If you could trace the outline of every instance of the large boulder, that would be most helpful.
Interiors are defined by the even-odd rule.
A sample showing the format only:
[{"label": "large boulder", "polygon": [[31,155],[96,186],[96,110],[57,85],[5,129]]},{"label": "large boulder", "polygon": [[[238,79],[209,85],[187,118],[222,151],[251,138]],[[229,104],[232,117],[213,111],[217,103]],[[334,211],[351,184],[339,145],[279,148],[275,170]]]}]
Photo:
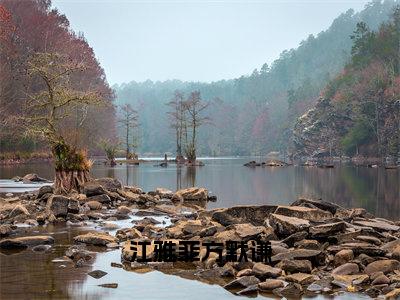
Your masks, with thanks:
[{"label": "large boulder", "polygon": [[212,219],[216,221],[225,226],[228,226],[233,224],[250,223],[255,226],[259,226],[263,225],[265,220],[269,217],[269,215],[275,211],[277,206],[263,205],[259,206],[236,206],[228,208],[218,209],[214,211],[211,215]]},{"label": "large boulder", "polygon": [[110,192],[118,192],[116,191],[122,188],[122,184],[118,179],[112,178],[98,178],[100,179],[96,179],[92,182],[99,184],[106,190]]},{"label": "large boulder", "polygon": [[346,229],[346,225],[345,222],[336,222],[332,223],[329,223],[315,226],[311,226],[309,229],[309,233],[314,237],[328,237],[335,234],[335,233],[344,231]]},{"label": "large boulder", "polygon": [[235,224],[230,227],[228,227],[236,230],[236,232],[240,239],[240,241],[248,241],[254,239],[258,239],[262,233],[267,233],[265,232],[269,229],[263,226],[255,226],[249,223],[246,224]]},{"label": "large boulder", "polygon": [[11,205],[11,209],[9,212],[7,217],[10,218],[12,218],[23,215],[24,216],[26,217],[30,215],[30,214],[26,207],[21,204],[18,204],[14,206]]},{"label": "large boulder", "polygon": [[89,201],[84,204],[91,210],[101,210],[102,208],[102,204],[100,202],[96,201]]},{"label": "large boulder", "polygon": [[265,281],[258,284],[259,289],[262,291],[271,291],[277,288],[279,288],[284,287],[285,283],[283,280],[275,279],[266,279]]},{"label": "large boulder", "polygon": [[110,243],[114,243],[118,242],[118,239],[106,233],[96,232],[91,232],[85,234],[74,237],[74,241],[76,242],[94,245],[101,246],[105,246]]},{"label": "large boulder", "polygon": [[310,261],[306,260],[297,260],[295,259],[289,260],[286,259],[281,261],[275,266],[289,273],[298,273],[296,272],[305,273],[311,273],[312,269],[312,265]]},{"label": "large boulder", "polygon": [[316,208],[312,208],[300,206],[278,206],[275,212],[275,214],[284,215],[290,217],[294,217],[311,221],[324,221],[328,219],[331,219],[333,216],[330,212],[326,211]]},{"label": "large boulder", "polygon": [[165,198],[170,199],[172,198],[174,193],[170,190],[163,188],[158,188],[155,190],[155,194],[159,196],[161,197],[159,198]]},{"label": "large boulder", "polygon": [[290,217],[282,215],[276,214],[270,214],[269,219],[269,223],[274,229],[277,234],[281,236],[286,236],[294,233],[299,231],[306,230],[310,227],[310,222],[307,220],[302,219],[294,217]]},{"label": "large boulder", "polygon": [[55,191],[54,190],[53,186],[49,185],[45,185],[41,187],[40,188],[38,191],[37,197],[38,199],[42,197],[43,196],[48,193],[51,194]]},{"label": "large boulder", "polygon": [[84,194],[88,197],[105,194],[106,192],[102,185],[93,181],[88,181],[90,182],[87,182],[83,185],[82,192]]},{"label": "large boulder", "polygon": [[183,189],[179,190],[172,196],[172,200],[177,201],[207,201],[208,197],[208,191],[204,188],[193,187],[191,188]]},{"label": "large boulder", "polygon": [[375,220],[371,219],[373,220],[357,220],[353,221],[353,224],[366,227],[370,227],[378,231],[398,231],[400,230],[400,226],[394,225],[382,220]]},{"label": "large boulder", "polygon": [[299,198],[299,199],[291,204],[291,206],[301,206],[315,208],[315,207],[325,211],[327,211],[334,215],[338,209],[342,208],[342,207],[336,204],[320,200],[316,200],[304,198]]},{"label": "large boulder", "polygon": [[333,270],[332,271],[331,273],[334,275],[351,275],[359,273],[359,266],[355,263],[346,263],[344,264],[339,266]]},{"label": "large boulder", "polygon": [[226,289],[232,289],[239,288],[243,288],[258,284],[260,283],[260,281],[257,277],[253,276],[243,276],[241,277],[236,279],[230,282],[223,287]]},{"label": "large boulder", "polygon": [[39,177],[37,174],[31,173],[26,175],[22,178],[22,181],[26,183],[35,182],[50,182],[47,179]]},{"label": "large boulder", "polygon": [[85,200],[89,202],[90,201],[96,201],[100,203],[109,203],[111,202],[111,198],[106,194],[99,194],[101,195],[96,195],[88,197],[88,198]]},{"label": "large boulder", "polygon": [[400,262],[396,260],[393,260],[389,259],[387,260],[378,260],[371,263],[367,265],[365,269],[365,273],[369,275],[370,275],[377,272],[382,272],[385,274],[391,272],[395,270],[400,270]]},{"label": "large boulder", "polygon": [[282,269],[272,267],[263,263],[258,262],[253,265],[252,272],[255,276],[262,279],[269,278],[275,278],[279,277],[282,273]]},{"label": "large boulder", "polygon": [[298,249],[294,249],[296,250],[292,250],[285,252],[279,253],[271,257],[271,260],[274,264],[274,262],[278,262],[284,260],[292,260],[296,259],[300,260],[305,259],[309,260],[314,263],[314,264],[319,265],[324,262],[325,258],[325,257],[324,253],[318,250]]},{"label": "large boulder", "polygon": [[9,239],[4,239],[0,241],[0,249],[9,249],[22,248],[26,248],[32,246],[47,244],[52,244],[54,243],[54,239],[50,236],[38,235],[40,236],[32,236],[20,237]]},{"label": "large boulder", "polygon": [[47,212],[52,214],[56,217],[66,217],[68,213],[68,208],[70,200],[70,199],[64,196],[58,195],[52,195],[47,201],[47,203],[46,208]]}]

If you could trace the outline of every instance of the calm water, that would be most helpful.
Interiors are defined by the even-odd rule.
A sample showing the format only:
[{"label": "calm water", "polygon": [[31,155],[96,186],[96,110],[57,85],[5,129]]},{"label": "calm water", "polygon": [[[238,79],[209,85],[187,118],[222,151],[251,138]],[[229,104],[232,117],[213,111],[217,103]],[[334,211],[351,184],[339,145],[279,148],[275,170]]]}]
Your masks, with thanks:
[{"label": "calm water", "polygon": [[[252,169],[241,166],[250,158],[222,159],[204,160],[206,166],[195,169],[182,168],[178,169],[173,165],[167,168],[154,167],[152,163],[145,163],[139,166],[117,166],[113,168],[102,166],[95,166],[92,173],[96,177],[118,177],[124,184],[141,186],[146,192],[160,186],[175,189],[191,186],[204,186],[218,196],[217,203],[209,203],[210,207],[224,207],[242,204],[283,204],[292,202],[300,195],[318,197],[347,206],[364,207],[380,216],[398,219],[400,214],[399,199],[399,170],[371,169],[344,165],[331,169],[306,168],[302,167],[273,168],[260,168]],[[89,228],[67,227],[63,225],[28,229],[27,234],[51,234],[55,239],[55,245],[47,253],[38,253],[28,250],[16,253],[0,252],[0,299],[184,299],[188,297],[192,299],[227,299],[238,298],[221,287],[162,273],[157,271],[142,274],[111,267],[111,262],[120,262],[121,250],[106,251],[98,249],[91,249],[97,251],[93,264],[77,269],[70,263],[51,261],[64,255],[65,250],[72,242],[73,237],[83,232]],[[35,172],[41,177],[52,178],[53,173],[50,165],[42,164],[0,167],[0,180]],[[109,274],[100,279],[95,279],[87,275],[88,271],[100,269],[105,271]],[[104,283],[118,283],[118,289],[108,289],[97,286]],[[345,294],[336,298],[341,299],[359,299],[360,295]],[[116,221],[120,227],[127,227],[131,224],[126,221]],[[262,295],[257,298],[266,299]]]},{"label": "calm water", "polygon": [[[362,207],[378,216],[393,219],[400,219],[400,179],[399,170],[386,170],[382,168],[373,168],[359,167],[347,164],[339,165],[332,169],[325,169],[293,166],[284,168],[271,168],[267,167],[247,168],[242,165],[253,158],[228,158],[226,159],[202,159],[207,164],[203,167],[193,168],[178,168],[172,164],[166,168],[156,167],[150,162],[136,166],[119,165],[113,168],[95,164],[92,173],[94,177],[115,177],[120,179],[124,184],[140,186],[146,191],[152,190],[158,187],[164,187],[174,190],[181,188],[193,186],[202,186],[208,189],[218,197],[218,202],[209,204],[209,208],[224,207],[245,204],[289,204],[300,196],[313,197],[337,203],[346,207]],[[36,173],[40,176],[51,179],[54,175],[51,165],[43,164],[33,164],[7,167],[0,167],[0,179],[8,179],[17,175],[22,176],[28,173]]]}]

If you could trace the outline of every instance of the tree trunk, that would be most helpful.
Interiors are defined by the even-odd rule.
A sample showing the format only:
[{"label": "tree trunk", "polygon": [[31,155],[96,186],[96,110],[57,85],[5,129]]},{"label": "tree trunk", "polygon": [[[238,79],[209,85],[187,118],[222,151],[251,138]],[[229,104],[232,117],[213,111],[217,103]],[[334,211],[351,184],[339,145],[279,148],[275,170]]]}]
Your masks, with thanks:
[{"label": "tree trunk", "polygon": [[90,177],[89,171],[83,170],[74,171],[72,170],[56,170],[55,180],[54,185],[56,195],[57,194],[68,194],[72,192],[72,191],[81,192],[82,187],[85,183],[89,181]]}]

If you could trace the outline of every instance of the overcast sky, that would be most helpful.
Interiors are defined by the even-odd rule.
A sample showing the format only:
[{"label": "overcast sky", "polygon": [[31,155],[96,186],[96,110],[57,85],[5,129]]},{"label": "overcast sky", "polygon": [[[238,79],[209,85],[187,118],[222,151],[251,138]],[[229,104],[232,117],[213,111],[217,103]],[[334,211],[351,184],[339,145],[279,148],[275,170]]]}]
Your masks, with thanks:
[{"label": "overcast sky", "polygon": [[234,78],[251,73],[256,68],[260,68],[263,63],[270,63],[277,58],[283,50],[295,47],[311,33],[316,34],[322,30],[327,29],[336,16],[350,8],[361,10],[368,1],[321,0],[317,1],[280,1],[260,0],[256,1],[200,0],[160,0],[156,1],[118,0],[53,0],[53,5],[66,15],[74,31],[83,32],[105,71],[110,84],[134,81],[177,79],[199,81],[211,81]]}]

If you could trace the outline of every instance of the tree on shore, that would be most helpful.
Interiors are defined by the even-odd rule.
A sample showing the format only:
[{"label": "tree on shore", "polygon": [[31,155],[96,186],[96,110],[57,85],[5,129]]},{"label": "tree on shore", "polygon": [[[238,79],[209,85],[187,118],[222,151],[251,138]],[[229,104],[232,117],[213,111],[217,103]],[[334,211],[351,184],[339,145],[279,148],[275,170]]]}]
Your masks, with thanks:
[{"label": "tree on shore", "polygon": [[172,109],[168,113],[171,125],[171,127],[175,130],[176,136],[176,159],[178,162],[184,160],[183,153],[183,147],[187,142],[187,119],[185,103],[184,98],[184,94],[177,90],[176,89],[173,99],[166,104]]},{"label": "tree on shore", "polygon": [[120,142],[116,141],[113,141],[109,139],[103,139],[99,142],[99,146],[102,148],[106,155],[109,165],[113,167],[114,166],[116,165],[115,158],[120,145]]},{"label": "tree on shore", "polygon": [[188,115],[188,127],[191,128],[190,139],[187,144],[185,150],[189,165],[190,163],[196,162],[196,151],[197,131],[199,127],[209,121],[209,117],[204,116],[204,110],[209,106],[209,102],[202,102],[201,95],[199,91],[192,91],[188,99],[185,101],[184,106]]},{"label": "tree on shore", "polygon": [[[87,157],[86,149],[79,147],[76,141],[76,134],[71,134],[71,128],[65,125],[75,117],[76,109],[86,106],[95,106],[107,104],[100,92],[94,90],[84,91],[76,89],[71,82],[72,77],[87,69],[85,64],[58,53],[34,53],[28,63],[26,73],[34,89],[30,88],[26,96],[22,107],[23,113],[16,118],[28,134],[43,138],[50,147],[54,160],[56,173],[54,185],[56,193],[66,194],[73,190],[80,191],[82,185],[90,179],[89,173],[92,163]],[[82,113],[77,124],[82,127],[87,115]]]},{"label": "tree on shore", "polygon": [[118,121],[122,127],[124,137],[124,141],[126,152],[126,159],[132,159],[134,155],[132,151],[137,145],[137,139],[134,133],[135,129],[137,129],[139,125],[138,124],[138,112],[132,108],[131,104],[125,104],[120,107],[121,115]]}]

